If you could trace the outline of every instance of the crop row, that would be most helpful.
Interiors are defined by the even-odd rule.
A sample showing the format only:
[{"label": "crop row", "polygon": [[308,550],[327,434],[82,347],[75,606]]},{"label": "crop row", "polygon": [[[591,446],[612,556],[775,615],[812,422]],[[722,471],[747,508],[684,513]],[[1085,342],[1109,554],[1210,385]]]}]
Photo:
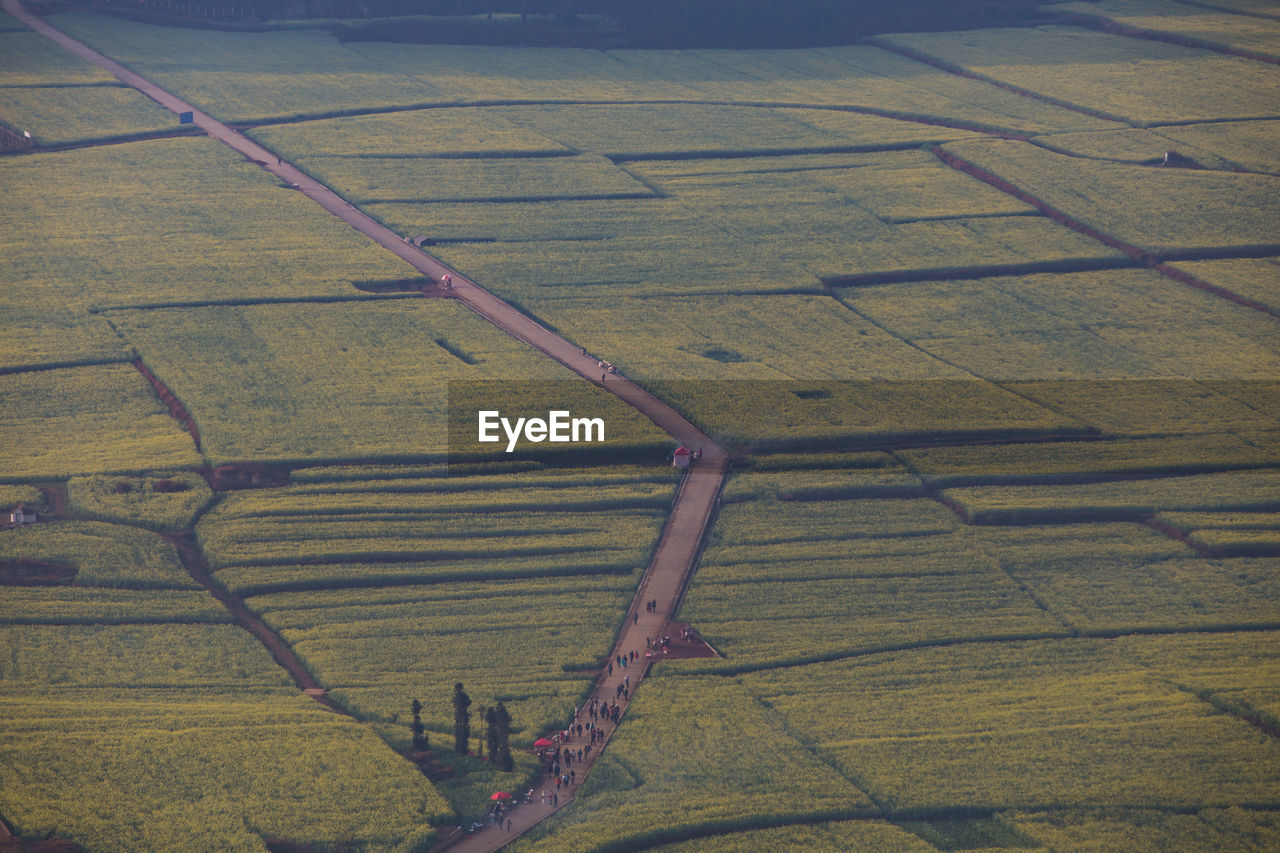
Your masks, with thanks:
[{"label": "crop row", "polygon": [[[10,624],[0,626],[8,653],[0,666],[0,680],[10,690],[42,692],[71,687],[199,687],[243,684],[261,687],[282,687],[290,684],[286,675],[248,633],[230,624],[78,625],[38,625]],[[158,609],[178,597],[179,593],[159,597]],[[61,602],[74,606],[73,596],[61,595]]]},{"label": "crop row", "polygon": [[1138,520],[1163,511],[1272,511],[1280,509],[1280,469],[1266,468],[1182,476],[1051,486],[979,486],[943,490],[942,494],[964,510],[974,522],[989,524],[1028,524],[1107,519],[1120,520]]},{"label": "crop row", "polygon": [[236,520],[204,519],[198,529],[201,544],[214,567],[237,565],[293,565],[310,562],[350,562],[387,560],[460,559],[483,556],[495,558],[546,555],[634,548],[653,542],[663,517],[659,511],[621,510],[608,506],[613,512],[482,513],[450,514],[438,512],[388,520],[366,515],[271,517]]},{"label": "crop row", "polygon": [[1216,469],[1273,467],[1280,463],[1280,448],[1267,433],[1248,434],[1227,433],[1214,435],[1168,436],[1098,441],[1011,445],[975,445],[897,450],[894,455],[932,487],[1009,484],[1021,481],[1068,482],[1121,475],[1206,473]]},{"label": "crop row", "polygon": [[39,524],[0,532],[0,557],[70,564],[77,569],[75,577],[77,583],[84,586],[124,589],[200,589],[182,566],[174,548],[153,533],[126,526],[96,522],[65,521],[54,524]]}]

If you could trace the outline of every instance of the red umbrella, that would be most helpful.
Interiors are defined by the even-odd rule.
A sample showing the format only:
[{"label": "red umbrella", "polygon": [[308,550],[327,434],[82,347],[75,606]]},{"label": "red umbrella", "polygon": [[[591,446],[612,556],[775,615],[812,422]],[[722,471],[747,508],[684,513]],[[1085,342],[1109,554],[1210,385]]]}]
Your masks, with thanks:
[{"label": "red umbrella", "polygon": [[502,791],[498,791],[491,796],[491,800],[508,800],[513,796],[509,793]]},{"label": "red umbrella", "polygon": [[545,737],[543,737],[534,742],[533,746],[539,748],[551,747],[555,745],[555,742]]}]

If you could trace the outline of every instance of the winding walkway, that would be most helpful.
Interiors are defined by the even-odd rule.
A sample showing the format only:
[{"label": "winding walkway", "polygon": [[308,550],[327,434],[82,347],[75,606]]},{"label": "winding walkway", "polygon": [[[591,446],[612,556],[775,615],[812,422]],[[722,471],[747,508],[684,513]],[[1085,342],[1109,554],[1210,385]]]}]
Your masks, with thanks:
[{"label": "winding walkway", "polygon": [[[643,663],[646,638],[663,634],[682,597],[712,518],[729,468],[728,454],[675,410],[618,373],[602,378],[597,357],[549,330],[461,274],[406,242],[404,238],[362,213],[325,186],[264,147],[165,90],[27,12],[18,0],[0,0],[3,10],[71,52],[113,74],[117,78],[177,114],[191,111],[195,125],[296,189],[370,239],[437,282],[446,273],[453,278],[452,296],[476,313],[591,382],[600,385],[649,418],[676,441],[703,451],[702,459],[684,477],[651,562],[642,579],[612,653],[615,658],[637,650],[642,660],[625,669],[615,667],[612,676],[603,670],[592,695],[612,700],[619,684],[629,676],[632,695],[649,669]],[[562,791],[557,807],[535,802],[512,809],[512,831],[490,827],[450,847],[456,851],[488,851],[498,849],[572,799],[577,788]],[[591,767],[590,760],[574,766],[579,785]],[[648,612],[642,602],[657,600],[656,612]]]}]

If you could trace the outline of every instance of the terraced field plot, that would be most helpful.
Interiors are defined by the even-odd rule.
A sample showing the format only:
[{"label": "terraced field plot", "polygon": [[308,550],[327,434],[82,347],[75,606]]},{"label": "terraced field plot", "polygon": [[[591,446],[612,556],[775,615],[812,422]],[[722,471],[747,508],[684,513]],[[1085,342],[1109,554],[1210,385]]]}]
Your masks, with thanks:
[{"label": "terraced field plot", "polygon": [[1174,40],[1191,39],[1227,49],[1241,50],[1280,59],[1275,40],[1280,37],[1280,21],[1229,13],[1225,5],[1217,8],[1157,0],[1100,0],[1100,2],[1073,2],[1053,5],[1052,10],[1099,18]]},{"label": "terraced field plot", "polygon": [[568,382],[568,373],[449,300],[379,299],[335,305],[315,304],[228,306],[117,312],[112,320],[192,411],[210,457],[218,463],[249,459],[320,460],[442,458],[448,449],[448,383],[521,377],[564,392],[549,403],[602,417],[611,427],[606,439],[618,448],[663,441],[650,422],[589,385]]},{"label": "terraced field plot", "polygon": [[428,728],[441,733],[452,731],[448,712],[453,683],[464,679],[471,694],[505,701],[522,740],[532,741],[586,692],[598,657],[606,656],[639,574],[647,564],[674,492],[670,468],[652,468],[547,469],[488,476],[450,476],[442,470],[421,478],[369,481],[342,479],[229,498],[201,520],[197,533],[220,581],[241,594],[291,644],[340,701],[363,716],[392,722],[402,718],[409,696],[424,700]]},{"label": "terraced field plot", "polygon": [[6,15],[8,25],[0,30],[0,123],[19,133],[27,133],[32,144],[39,146],[56,145],[145,133],[173,127],[177,122],[173,115],[131,88],[125,87],[110,74],[75,57]]},{"label": "terraced field plot", "polygon": [[[117,306],[359,296],[352,283],[417,277],[415,271],[333,220],[296,193],[274,184],[259,168],[235,157],[209,139],[172,139],[22,157],[6,164],[0,180],[5,195],[16,200],[2,212],[4,244],[13,261],[10,274],[17,294],[14,306],[34,313],[36,304],[65,307],[81,317],[86,309]],[[83,175],[93,174],[95,181],[86,187]]]},{"label": "terraced field plot", "polygon": [[1219,261],[1180,261],[1174,266],[1208,283],[1262,305],[1273,311],[1280,311],[1280,257],[1235,259]]},{"label": "terraced field plot", "polygon": [[1038,95],[1094,111],[1098,115],[1138,126],[1198,120],[1272,118],[1280,112],[1277,90],[1280,67],[1212,52],[1064,26],[1049,25],[1029,30],[977,30],[958,33],[906,34],[880,37],[876,40],[1001,83],[1009,84]]},{"label": "terraced field plot", "polygon": [[443,93],[421,80],[408,77],[389,64],[373,62],[343,47],[330,34],[314,30],[250,33],[159,27],[107,17],[71,14],[58,17],[57,27],[209,113],[230,121],[245,121],[439,102]]},{"label": "terraced field plot", "polygon": [[939,360],[991,381],[1060,380],[1065,389],[1078,385],[1102,407],[1106,401],[1107,380],[1113,380],[1112,394],[1127,385],[1153,392],[1192,392],[1190,380],[1231,379],[1267,382],[1277,371],[1271,318],[1144,270],[1109,271],[925,282],[844,289],[838,293],[841,301],[862,317]]},{"label": "terraced field plot", "polygon": [[167,413],[142,375],[127,363],[0,375],[0,425],[7,437],[0,454],[0,476],[9,481],[28,480],[39,481],[85,473],[133,471],[200,464],[191,438]]},{"label": "terraced field plot", "polygon": [[[0,704],[4,709],[7,736],[0,744],[0,808],[8,825],[24,837],[66,837],[91,849],[261,849],[262,837],[303,837],[391,845],[414,833],[427,834],[448,809],[437,792],[371,732],[304,699],[257,641],[232,622],[231,614],[184,571],[172,546],[148,531],[94,522],[62,522],[0,532],[0,558],[50,560],[77,569],[72,586],[0,586],[0,639],[7,652],[0,670]],[[390,777],[396,784],[377,793],[366,789]],[[287,802],[265,792],[292,791]]]}]

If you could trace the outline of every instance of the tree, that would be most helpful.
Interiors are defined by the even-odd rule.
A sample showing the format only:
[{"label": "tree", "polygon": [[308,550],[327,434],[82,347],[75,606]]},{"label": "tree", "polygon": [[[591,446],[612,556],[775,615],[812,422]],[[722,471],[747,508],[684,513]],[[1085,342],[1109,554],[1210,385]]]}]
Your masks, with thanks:
[{"label": "tree", "polygon": [[455,752],[464,755],[468,753],[468,744],[470,733],[470,717],[468,709],[471,703],[471,699],[463,689],[463,684],[460,682],[455,684],[453,698],[454,714]]},{"label": "tree", "polygon": [[481,714],[481,718],[485,724],[485,734],[484,741],[487,745],[489,755],[488,759],[492,764],[496,759],[498,751],[496,719],[496,708],[491,707],[489,708],[482,708]]},{"label": "tree", "polygon": [[423,751],[430,748],[429,741],[420,718],[420,713],[422,706],[418,700],[414,699],[411,704],[412,718],[412,722],[411,726],[413,746],[415,750]]},{"label": "tree", "polygon": [[496,736],[495,740],[497,747],[495,760],[493,756],[494,751],[491,747],[491,757],[501,770],[508,772],[513,770],[513,760],[510,752],[509,741],[511,718],[502,701],[499,700],[496,707],[492,713],[495,719]]}]

